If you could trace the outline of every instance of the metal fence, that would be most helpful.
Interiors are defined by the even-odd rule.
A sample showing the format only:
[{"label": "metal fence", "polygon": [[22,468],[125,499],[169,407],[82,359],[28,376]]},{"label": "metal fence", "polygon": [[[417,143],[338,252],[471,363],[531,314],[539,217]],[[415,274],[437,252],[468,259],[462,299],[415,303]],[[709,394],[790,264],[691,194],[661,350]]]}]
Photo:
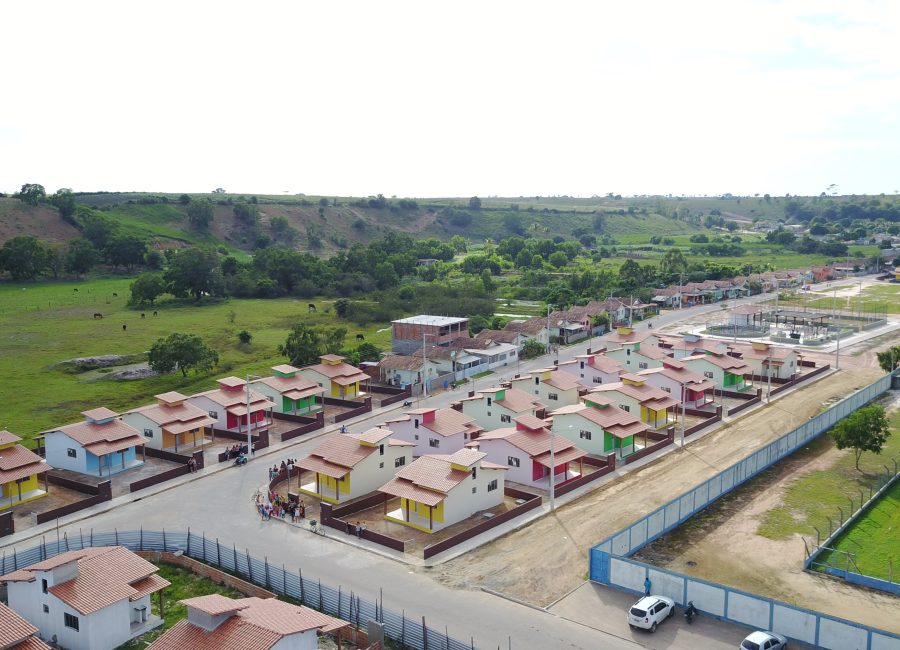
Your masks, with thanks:
[{"label": "metal fence", "polygon": [[[885,375],[866,387],[849,396],[781,437],[638,520],[624,529],[594,546],[589,553],[589,575],[591,580],[631,591],[642,591],[642,580],[653,573],[660,578],[660,592],[682,603],[692,599],[699,609],[736,623],[777,629],[790,637],[809,643],[822,641],[822,647],[831,648],[855,647],[900,650],[900,637],[783,603],[630,560],[626,558],[661,536],[677,527],[721,497],[831,428],[837,422],[876,398],[891,387],[892,375]],[[701,585],[705,585],[716,594],[715,599],[707,600]],[[846,644],[832,645],[828,635]],[[866,640],[860,645],[854,645],[863,632]],[[768,618],[763,616],[763,610],[768,611]],[[719,595],[724,599],[719,607]],[[846,645],[852,636],[852,645]],[[640,582],[633,582],[640,575]]]},{"label": "metal fence", "polygon": [[449,636],[446,629],[442,631],[427,626],[425,618],[410,619],[405,612],[399,613],[384,608],[382,598],[372,602],[340,587],[336,588],[301,575],[303,571],[291,572],[283,565],[274,565],[250,555],[248,551],[190,532],[153,531],[140,530],[97,533],[92,531],[49,541],[43,539],[41,544],[24,550],[14,550],[11,554],[5,551],[0,558],[0,576],[46,559],[59,553],[88,547],[120,545],[135,551],[154,551],[181,552],[190,557],[227,571],[280,595],[288,596],[305,605],[365,628],[367,621],[374,620],[383,623],[385,636],[407,648],[419,650],[475,650],[474,640],[465,643]]}]

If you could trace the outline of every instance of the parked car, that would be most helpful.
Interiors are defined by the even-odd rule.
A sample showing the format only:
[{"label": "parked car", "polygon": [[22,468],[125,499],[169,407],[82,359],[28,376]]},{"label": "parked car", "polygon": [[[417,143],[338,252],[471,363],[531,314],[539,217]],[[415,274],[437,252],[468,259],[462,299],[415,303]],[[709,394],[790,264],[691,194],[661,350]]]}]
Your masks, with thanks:
[{"label": "parked car", "polygon": [[667,597],[650,595],[642,598],[638,601],[629,609],[628,616],[628,622],[632,629],[636,627],[655,631],[659,622],[674,615],[675,611],[675,604],[673,600]]},{"label": "parked car", "polygon": [[741,650],[785,650],[787,647],[787,639],[782,635],[768,631],[754,631],[743,640],[740,646]]}]

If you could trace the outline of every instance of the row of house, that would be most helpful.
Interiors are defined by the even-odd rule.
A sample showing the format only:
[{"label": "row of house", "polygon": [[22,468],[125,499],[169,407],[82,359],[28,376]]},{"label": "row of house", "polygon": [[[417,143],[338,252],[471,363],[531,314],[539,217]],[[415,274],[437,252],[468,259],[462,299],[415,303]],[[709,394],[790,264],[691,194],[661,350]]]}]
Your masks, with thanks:
[{"label": "row of house", "polygon": [[[73,650],[111,650],[162,625],[165,608],[164,589],[171,584],[157,574],[158,568],[123,546],[89,548],[65,552],[0,577],[0,584],[6,584],[9,607],[0,604],[0,647],[4,650],[48,650],[52,647]],[[187,617],[150,643],[149,650],[175,650],[212,648],[302,650],[316,650],[319,632],[340,635],[350,624],[346,621],[272,598],[255,597],[234,599],[216,593],[178,601],[187,608]],[[156,593],[160,616],[152,614],[150,600]]]}]

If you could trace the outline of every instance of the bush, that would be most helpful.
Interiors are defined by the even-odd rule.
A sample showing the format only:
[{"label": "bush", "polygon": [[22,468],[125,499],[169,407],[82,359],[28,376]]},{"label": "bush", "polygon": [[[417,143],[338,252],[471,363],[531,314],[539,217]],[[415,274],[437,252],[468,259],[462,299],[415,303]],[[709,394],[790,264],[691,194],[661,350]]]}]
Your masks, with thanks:
[{"label": "bush", "polygon": [[238,338],[241,344],[246,345],[250,343],[252,339],[252,335],[246,330],[241,330],[238,334]]}]

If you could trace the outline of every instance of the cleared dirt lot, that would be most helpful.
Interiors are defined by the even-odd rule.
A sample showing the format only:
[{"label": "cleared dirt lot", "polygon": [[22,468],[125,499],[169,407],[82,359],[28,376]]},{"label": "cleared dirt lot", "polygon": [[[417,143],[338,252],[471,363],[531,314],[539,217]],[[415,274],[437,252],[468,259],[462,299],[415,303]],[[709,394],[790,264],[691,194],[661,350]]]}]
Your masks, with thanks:
[{"label": "cleared dirt lot", "polygon": [[794,390],[765,408],[746,415],[691,443],[683,450],[678,450],[621,477],[519,530],[511,533],[462,557],[426,571],[445,584],[460,588],[479,588],[483,586],[538,605],[546,605],[580,584],[586,578],[588,550],[596,543],[771,441],[817,413],[826,405],[869,383],[880,375],[880,371],[870,365],[869,355],[861,355],[850,362],[842,362],[842,369],[811,385]]}]

